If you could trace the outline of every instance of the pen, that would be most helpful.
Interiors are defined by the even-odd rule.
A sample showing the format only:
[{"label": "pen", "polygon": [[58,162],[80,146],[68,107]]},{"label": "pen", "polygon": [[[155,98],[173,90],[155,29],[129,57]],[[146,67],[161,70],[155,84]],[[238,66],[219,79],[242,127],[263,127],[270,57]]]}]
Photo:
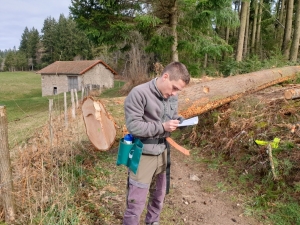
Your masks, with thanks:
[{"label": "pen", "polygon": [[171,121],[172,119],[169,114],[165,114]]}]

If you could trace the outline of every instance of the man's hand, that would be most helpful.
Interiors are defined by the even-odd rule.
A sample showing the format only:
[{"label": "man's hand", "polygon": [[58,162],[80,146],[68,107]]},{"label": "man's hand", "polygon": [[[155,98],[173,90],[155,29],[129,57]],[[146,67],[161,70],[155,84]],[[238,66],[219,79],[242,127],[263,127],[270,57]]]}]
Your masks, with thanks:
[{"label": "man's hand", "polygon": [[169,132],[173,132],[178,126],[178,124],[181,122],[178,120],[170,120],[168,121],[167,121],[162,124],[164,128],[165,131]]}]

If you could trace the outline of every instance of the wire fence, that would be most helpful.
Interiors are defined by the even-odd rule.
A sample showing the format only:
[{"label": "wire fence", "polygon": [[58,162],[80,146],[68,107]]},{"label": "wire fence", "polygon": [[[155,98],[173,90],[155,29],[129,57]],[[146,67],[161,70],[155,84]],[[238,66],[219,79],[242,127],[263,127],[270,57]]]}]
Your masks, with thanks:
[{"label": "wire fence", "polygon": [[[58,205],[62,198],[65,198],[68,192],[68,183],[73,171],[67,170],[65,166],[73,163],[76,155],[81,148],[84,148],[83,144],[88,143],[88,138],[85,132],[85,127],[81,112],[82,99],[90,93],[77,93],[75,89],[70,92],[63,95],[53,96],[48,99],[48,104],[33,113],[29,110],[19,107],[19,112],[10,112],[17,115],[7,115],[11,118],[20,118],[12,120],[8,123],[8,139],[11,162],[11,167],[12,175],[10,180],[3,180],[0,184],[0,194],[7,193],[7,184],[12,182],[14,187],[12,191],[14,200],[18,213],[18,222],[25,224],[32,224],[37,214],[43,216],[46,206]],[[4,219],[6,211],[3,206],[0,216]]]}]

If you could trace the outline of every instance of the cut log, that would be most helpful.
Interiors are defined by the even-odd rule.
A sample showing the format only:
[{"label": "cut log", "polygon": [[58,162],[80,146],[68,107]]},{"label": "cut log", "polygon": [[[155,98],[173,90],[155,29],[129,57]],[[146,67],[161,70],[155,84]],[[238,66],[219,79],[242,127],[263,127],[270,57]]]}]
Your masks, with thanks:
[{"label": "cut log", "polygon": [[199,115],[203,113],[216,108],[229,102],[233,101],[246,94],[253,93],[273,85],[286,81],[295,77],[300,71],[300,66],[293,66],[289,67],[277,68],[265,70],[224,78],[217,79],[201,83],[186,87],[179,95],[179,102],[178,111],[183,117],[188,118]]},{"label": "cut log", "polygon": [[[203,113],[216,108],[222,105],[235,100],[244,95],[255,92],[276,84],[286,81],[295,77],[296,73],[300,73],[300,66],[293,66],[289,67],[277,68],[224,78],[217,79],[188,86],[180,93],[178,111],[183,117],[188,118],[199,115]],[[94,146],[99,150],[108,150],[112,145],[116,136],[116,132],[115,123],[112,117],[108,114],[100,101],[95,101],[90,96],[83,101],[82,109],[87,135]]]},{"label": "cut log", "polygon": [[284,97],[289,100],[292,99],[300,98],[300,89],[288,89],[290,90],[286,90],[284,93]]},{"label": "cut log", "polygon": [[82,112],[85,124],[87,134],[91,142],[95,147],[96,149],[104,151],[109,150],[115,140],[116,134],[116,129],[114,119],[107,112],[100,100],[95,100],[91,97],[89,97],[84,99],[82,106]]}]

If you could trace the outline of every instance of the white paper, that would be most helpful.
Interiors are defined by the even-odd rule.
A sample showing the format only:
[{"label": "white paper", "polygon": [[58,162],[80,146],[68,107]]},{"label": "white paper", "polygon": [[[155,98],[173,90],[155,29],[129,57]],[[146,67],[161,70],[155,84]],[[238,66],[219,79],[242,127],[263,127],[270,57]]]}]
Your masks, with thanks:
[{"label": "white paper", "polygon": [[195,125],[198,124],[198,116],[196,116],[185,120],[181,123],[178,125],[178,127],[185,126]]}]

